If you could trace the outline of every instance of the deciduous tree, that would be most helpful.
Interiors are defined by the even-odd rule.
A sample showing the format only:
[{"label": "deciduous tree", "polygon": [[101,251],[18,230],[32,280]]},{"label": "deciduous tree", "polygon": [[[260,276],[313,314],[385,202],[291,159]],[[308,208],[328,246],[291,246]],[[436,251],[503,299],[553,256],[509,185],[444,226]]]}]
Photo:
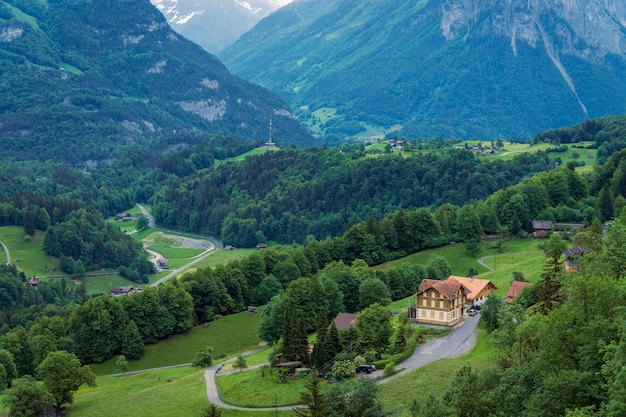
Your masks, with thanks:
[{"label": "deciduous tree", "polygon": [[213,347],[207,346],[198,351],[195,356],[192,362],[192,367],[204,368],[212,366],[213,362]]},{"label": "deciduous tree", "polygon": [[49,354],[39,365],[36,370],[38,377],[42,379],[44,388],[53,395],[57,407],[61,407],[64,403],[73,403],[73,393],[80,387],[85,384],[92,386],[96,386],[95,376],[88,366],[81,366],[79,359],[73,353],[69,353],[64,351],[57,351]]},{"label": "deciduous tree", "polygon": [[45,411],[50,410],[55,407],[55,399],[53,395],[45,389],[42,385],[29,375],[14,380],[12,388],[3,399],[3,404],[9,408],[9,417],[39,417]]}]

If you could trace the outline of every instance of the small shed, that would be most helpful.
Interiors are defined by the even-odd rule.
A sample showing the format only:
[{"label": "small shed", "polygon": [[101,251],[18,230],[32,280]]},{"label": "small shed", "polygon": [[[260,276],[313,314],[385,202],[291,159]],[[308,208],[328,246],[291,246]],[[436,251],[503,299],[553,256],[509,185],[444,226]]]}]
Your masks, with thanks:
[{"label": "small shed", "polygon": [[553,222],[549,220],[533,220],[532,223],[533,224],[533,228],[535,231],[544,230],[552,230],[553,226]]}]

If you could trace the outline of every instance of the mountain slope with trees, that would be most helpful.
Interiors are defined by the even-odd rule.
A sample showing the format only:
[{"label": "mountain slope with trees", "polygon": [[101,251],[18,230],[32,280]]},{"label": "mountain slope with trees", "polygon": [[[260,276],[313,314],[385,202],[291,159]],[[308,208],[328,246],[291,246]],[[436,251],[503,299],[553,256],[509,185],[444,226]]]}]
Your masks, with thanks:
[{"label": "mountain slope with trees", "polygon": [[205,141],[214,135],[243,137],[248,140],[268,138],[270,116],[276,141],[301,145],[314,144],[313,140],[300,126],[285,102],[265,89],[235,77],[214,57],[173,31],[159,12],[146,0],[132,2],[77,0],[47,2],[11,0],[0,4],[0,122],[4,158],[62,161],[79,165],[91,165],[115,158],[121,148],[140,145],[155,145],[157,138],[172,138],[170,146],[187,146],[199,136]]},{"label": "mountain slope with trees", "polygon": [[431,137],[435,136],[490,139],[498,137],[530,139],[536,132],[570,125],[590,118],[626,112],[626,62],[624,58],[626,39],[621,22],[626,18],[626,8],[609,0],[529,3],[524,1],[500,2],[494,0],[466,1],[365,1],[300,1],[289,4],[260,22],[234,44],[218,54],[231,71],[277,92],[298,110],[298,117],[320,132],[357,136],[368,127],[398,131],[408,137]]},{"label": "mountain slope with trees", "polygon": [[484,198],[502,188],[515,184],[530,173],[548,170],[554,166],[544,152],[524,154],[511,161],[487,162],[464,150],[441,151],[422,154],[418,152],[406,158],[398,154],[375,158],[365,158],[361,144],[339,150],[330,148],[324,149],[283,150],[251,157],[240,163],[222,164],[215,170],[175,181],[161,188],[152,199],[154,215],[158,223],[169,227],[220,234],[228,243],[250,247],[260,242],[258,238],[287,242],[303,242],[308,234],[320,239],[342,234],[348,224],[357,223],[371,217],[381,220],[386,214],[402,209],[412,209],[420,207],[436,207],[447,202],[457,205]]}]

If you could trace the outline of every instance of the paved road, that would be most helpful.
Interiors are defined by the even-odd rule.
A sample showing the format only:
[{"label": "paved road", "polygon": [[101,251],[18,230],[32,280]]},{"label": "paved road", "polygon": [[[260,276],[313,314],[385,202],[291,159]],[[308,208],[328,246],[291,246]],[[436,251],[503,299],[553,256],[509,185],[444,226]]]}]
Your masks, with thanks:
[{"label": "paved road", "polygon": [[[223,247],[222,243],[214,237],[189,234],[184,234],[187,236],[196,237],[207,240],[213,244],[213,248],[208,250],[185,265],[170,272],[169,273],[153,283],[149,286],[156,286],[176,276],[187,269],[198,263],[218,250],[222,249]],[[143,215],[147,217],[149,221],[149,226],[154,229],[165,232],[169,232],[170,231],[156,226],[154,217],[147,211],[143,205],[137,204]]]},{"label": "paved road", "polygon": [[4,250],[5,254],[6,254],[7,262],[5,263],[10,264],[11,264],[11,260],[9,250],[7,246],[2,242],[0,242],[0,244]]},{"label": "paved road", "polygon": [[474,346],[476,342],[476,336],[474,331],[479,321],[480,314],[473,316],[468,316],[463,325],[456,328],[449,334],[443,337],[435,339],[423,344],[414,352],[412,356],[400,364],[399,367],[407,367],[396,374],[381,380],[380,383],[385,383],[403,375],[413,370],[440,359],[457,357],[469,352]]},{"label": "paved road", "polygon": [[[380,380],[379,383],[385,383],[427,364],[443,358],[452,358],[457,357],[469,352],[474,346],[476,342],[476,336],[474,331],[479,321],[480,314],[472,317],[468,317],[461,326],[457,326],[451,333],[443,337],[432,340],[419,346],[415,351],[412,356],[400,364],[399,367],[404,367],[404,369],[390,377]],[[208,400],[219,407],[249,411],[290,410],[297,406],[272,407],[268,408],[250,408],[234,406],[223,402],[219,396],[215,380],[217,374],[221,366],[221,364],[205,369],[204,375]],[[382,370],[378,370],[368,376],[370,377],[382,377]]]},{"label": "paved road", "polygon": [[477,260],[479,264],[486,268],[487,269],[493,272],[494,268],[488,265],[484,262],[485,260],[486,259],[492,257],[490,256],[484,256],[486,257],[482,257]]}]

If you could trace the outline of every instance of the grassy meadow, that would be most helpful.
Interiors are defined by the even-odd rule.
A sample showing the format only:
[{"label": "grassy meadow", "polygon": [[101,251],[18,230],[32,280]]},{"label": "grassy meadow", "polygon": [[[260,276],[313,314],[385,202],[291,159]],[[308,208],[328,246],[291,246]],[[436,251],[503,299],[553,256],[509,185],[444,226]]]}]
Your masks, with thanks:
[{"label": "grassy meadow", "polygon": [[476,258],[469,255],[466,250],[464,244],[448,245],[440,248],[427,250],[396,260],[379,265],[374,268],[385,270],[406,262],[416,263],[424,265],[433,254],[439,254],[445,258],[450,266],[453,275],[466,276],[469,267],[473,265],[479,272],[477,278],[492,280],[498,288],[497,294],[505,295],[512,280],[512,272],[522,272],[527,280],[535,282],[539,279],[545,260],[544,254],[537,247],[542,241],[535,239],[504,239],[502,249],[497,248],[497,241],[482,242],[480,246],[481,250],[477,257],[484,258],[484,263],[496,270],[491,271],[478,263]]},{"label": "grassy meadow", "polygon": [[[261,341],[256,334],[260,319],[260,314],[245,311],[239,313],[226,316],[220,319],[209,322],[206,326],[202,325],[196,327],[183,334],[170,337],[152,345],[147,345],[143,357],[137,360],[129,361],[129,371],[148,369],[164,366],[190,363],[197,352],[208,345],[213,347],[216,360],[221,357],[232,356],[242,352],[258,348]],[[105,375],[115,373],[115,357],[103,363],[90,365],[96,375]]]},{"label": "grassy meadow", "polygon": [[[43,242],[45,236],[45,232],[37,231],[33,237],[25,235],[23,227],[13,226],[4,226],[0,228],[0,240],[9,250],[12,263],[25,272],[27,276],[44,276],[64,274],[56,268],[58,264],[41,250]],[[6,263],[5,251],[0,251],[0,255]]]},{"label": "grassy meadow", "polygon": [[[121,377],[98,376],[96,388],[83,387],[75,394],[75,403],[67,408],[67,417],[98,417],[104,415],[112,417],[167,415],[173,417],[196,416],[208,406],[203,375],[203,371],[188,367],[172,369],[158,370]],[[475,369],[485,369],[494,365],[494,358],[497,352],[479,328],[477,345],[470,353],[460,358],[440,360],[381,385],[380,396],[387,409],[397,411],[399,417],[409,417],[408,408],[414,398],[421,402],[425,401],[429,395],[440,395],[446,390],[460,368],[466,364]],[[298,402],[299,393],[304,390],[302,380],[278,384],[272,376],[260,377],[260,370],[255,369],[218,378],[220,388],[226,393],[226,402],[271,407],[275,405],[277,396],[279,405]],[[284,417],[294,415],[289,411],[241,411],[223,409],[222,417],[266,417],[277,416]]]},{"label": "grassy meadow", "polygon": [[218,376],[217,380],[221,395],[223,401],[229,404],[250,408],[295,405],[299,404],[300,393],[305,391],[304,385],[305,379],[288,380],[282,383],[277,383],[277,370],[271,375],[263,376],[260,369],[254,369],[243,372],[238,372],[227,375]]},{"label": "grassy meadow", "polygon": [[[148,417],[157,416],[180,417],[190,417],[199,416],[209,405],[206,394],[203,370],[187,367],[155,371],[119,377],[97,376],[96,387],[82,387],[75,395],[74,405],[69,406],[65,414],[69,417]],[[290,411],[263,411],[250,412],[234,410],[222,410],[222,417],[272,417],[276,416],[285,417],[293,415]]]}]

